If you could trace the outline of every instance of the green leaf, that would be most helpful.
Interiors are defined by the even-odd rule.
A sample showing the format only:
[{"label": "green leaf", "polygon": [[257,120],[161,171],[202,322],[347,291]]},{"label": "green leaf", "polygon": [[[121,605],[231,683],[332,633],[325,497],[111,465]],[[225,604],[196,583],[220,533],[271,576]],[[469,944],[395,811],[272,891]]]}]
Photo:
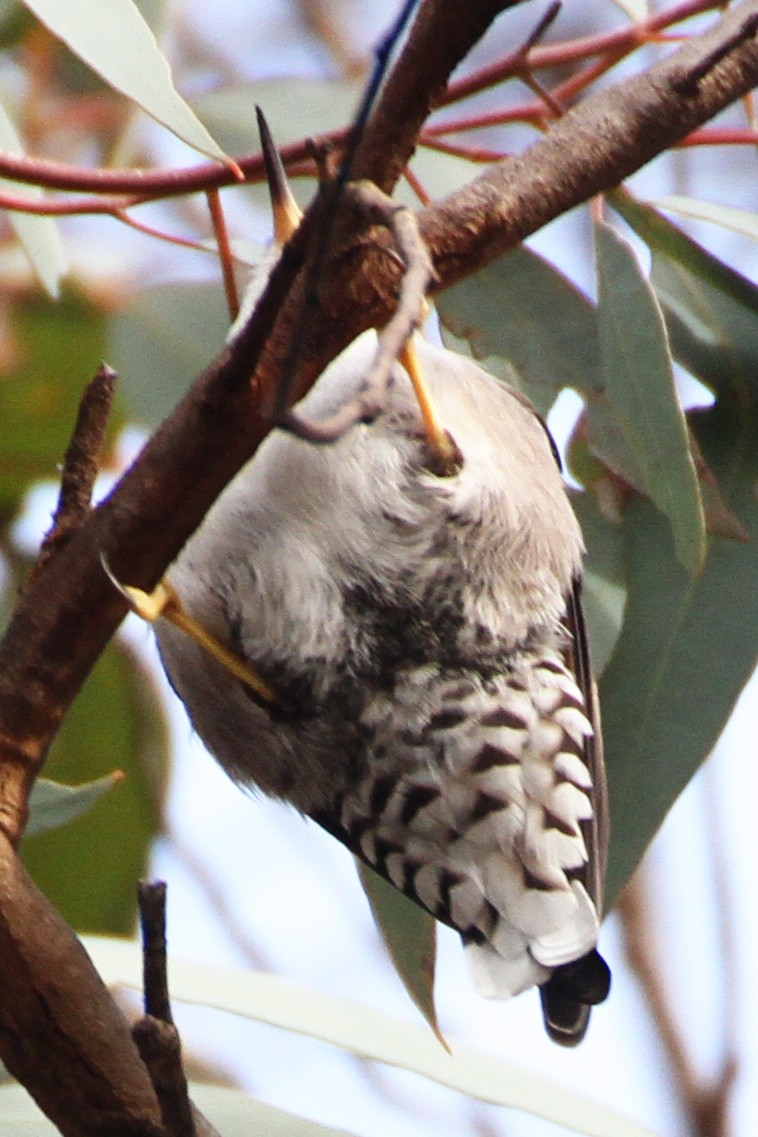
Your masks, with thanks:
[{"label": "green leaf", "polygon": [[[192,1083],[189,1088],[192,1101],[224,1137],[249,1137],[253,1134],[264,1134],[268,1137],[351,1137],[344,1131],[322,1126],[256,1101],[240,1091],[223,1087]],[[3,1137],[58,1137],[59,1131],[42,1112],[24,1088],[17,1084],[0,1086],[0,1114],[3,1126]]]},{"label": "green leaf", "polygon": [[167,747],[162,712],[149,680],[131,654],[117,641],[108,647],[71,708],[46,765],[46,772],[58,781],[69,783],[87,782],[101,776],[103,770],[117,766],[126,777],[85,814],[67,826],[33,836],[22,845],[22,856],[37,884],[74,927],[85,930],[127,932],[134,926],[137,882],[144,873],[152,841],[159,829]]},{"label": "green leaf", "polygon": [[628,192],[617,190],[610,197],[612,204],[652,251],[651,281],[665,314],[672,352],[677,360],[717,394],[745,400],[753,397],[758,387],[758,370],[755,365],[758,336],[758,287],[715,257],[652,208],[637,202]]},{"label": "green leaf", "polygon": [[583,294],[548,262],[524,246],[511,251],[478,273],[442,293],[435,302],[444,328],[468,341],[475,358],[482,360],[488,369],[509,381],[510,376],[502,374],[497,359],[504,360],[515,370],[518,385],[544,415],[561,389],[570,387],[586,395],[600,386],[600,360],[594,308]]},{"label": "green leaf", "polygon": [[[593,1137],[651,1137],[649,1131],[605,1106],[566,1088],[562,1084],[452,1040],[450,1053],[446,1053],[426,1029],[375,1010],[291,983],[272,974],[194,964],[172,958],[170,964],[172,995],[175,1000],[212,1007],[323,1040],[357,1055],[410,1071],[482,1101],[523,1110]],[[87,936],[85,945],[106,984],[142,989],[141,953],[135,943]]]},{"label": "green leaf", "polygon": [[351,1137],[346,1131],[320,1125],[312,1121],[300,1118],[257,1101],[240,1091],[218,1086],[193,1083],[190,1087],[190,1094],[193,1101],[223,1137],[251,1137],[256,1134],[267,1137]]},{"label": "green leaf", "polygon": [[[44,289],[53,298],[58,298],[60,291],[60,281],[69,268],[56,223],[52,217],[29,214],[14,210],[7,210],[6,216],[25,252],[32,268]],[[22,156],[25,151],[14,124],[5,109],[0,103],[0,149],[13,156]],[[40,189],[30,186],[20,189],[19,184],[0,178],[0,187],[18,196],[25,196],[31,201],[40,201],[44,197]]]},{"label": "green leaf", "polygon": [[231,162],[174,87],[169,65],[148,25],[132,0],[65,0],[22,0],[38,19],[77,56],[112,87],[124,94],[193,148],[225,164]]},{"label": "green leaf", "polygon": [[288,76],[226,86],[197,96],[193,99],[193,105],[226,148],[234,152],[256,151],[260,146],[253,108],[258,104],[264,112],[276,144],[280,147],[351,125],[362,90],[362,83],[354,80],[318,79]]},{"label": "green leaf", "polygon": [[[0,421],[3,425],[3,442],[0,460],[0,516],[13,511],[19,498],[31,483],[40,479],[58,479],[58,470],[74,426],[82,391],[98,368],[103,357],[105,334],[105,317],[103,311],[83,295],[66,287],[58,304],[39,294],[24,294],[8,308],[5,330],[6,362],[0,366]],[[116,429],[121,419],[117,406],[111,416],[110,432]]]},{"label": "green leaf", "polygon": [[598,284],[598,321],[600,350],[605,383],[605,402],[641,472],[644,490],[671,523],[678,558],[689,572],[697,572],[702,565],[705,552],[705,524],[696,471],[689,448],[686,423],[676,392],[662,313],[629,245],[610,226],[599,222],[595,232]]},{"label": "green leaf", "polygon": [[710,222],[754,240],[758,240],[758,214],[748,211],[682,195],[667,195],[656,199],[651,203],[656,209],[677,213],[685,217]]},{"label": "green leaf", "polygon": [[751,539],[747,542],[712,537],[703,573],[693,579],[676,560],[670,532],[663,518],[645,500],[637,500],[626,510],[623,520],[628,597],[622,634],[600,685],[611,813],[611,839],[608,892],[611,899],[628,879],[677,796],[711,751],[755,665],[758,649],[758,502],[754,488],[758,481],[758,414],[755,408],[714,407],[693,417],[699,444],[725,491],[729,505],[741,518]]},{"label": "green leaf", "polygon": [[60,827],[84,814],[106,793],[118,782],[123,781],[123,774],[119,770],[105,776],[78,786],[64,785],[42,777],[36,781],[29,798],[30,818],[25,831],[26,837]]},{"label": "green leaf", "polygon": [[612,655],[621,632],[626,601],[626,589],[623,556],[623,541],[620,527],[609,522],[601,513],[595,496],[588,492],[571,494],[572,505],[580,523],[587,551],[584,562],[582,597],[589,634],[594,675],[601,675]]},{"label": "green leaf", "polygon": [[138,292],[127,308],[121,310],[112,320],[109,327],[108,357],[120,376],[120,387],[133,415],[147,426],[156,426],[178,402],[194,379],[223,345],[229,326],[222,287],[215,285],[162,285]]},{"label": "green leaf", "polygon": [[436,921],[397,889],[360,861],[356,861],[360,879],[370,905],[373,917],[398,975],[411,999],[419,1010],[443,1046],[447,1045],[439,1030],[434,999],[434,987],[436,952]]}]

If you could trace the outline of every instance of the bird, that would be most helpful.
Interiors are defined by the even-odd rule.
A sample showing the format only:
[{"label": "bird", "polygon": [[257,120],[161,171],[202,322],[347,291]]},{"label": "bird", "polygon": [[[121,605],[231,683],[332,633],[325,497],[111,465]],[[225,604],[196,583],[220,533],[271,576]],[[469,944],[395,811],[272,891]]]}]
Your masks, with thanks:
[{"label": "bird", "polygon": [[[198,735],[233,780],[289,804],[322,827],[415,903],[460,934],[475,988],[486,997],[505,998],[538,986],[546,1031],[555,1042],[573,1046],[584,1037],[592,1007],[608,995],[610,971],[597,949],[607,849],[607,807],[599,717],[580,598],[583,540],[546,427],[525,398],[471,360],[415,334],[392,371],[385,410],[323,445],[275,428],[221,495],[169,570],[154,624],[162,664]],[[296,409],[313,420],[326,419],[360,394],[376,350],[376,330],[362,333],[331,363]],[[261,131],[280,246],[299,218],[276,148]],[[417,369],[458,459],[442,471],[430,458],[430,440],[410,373]]]}]

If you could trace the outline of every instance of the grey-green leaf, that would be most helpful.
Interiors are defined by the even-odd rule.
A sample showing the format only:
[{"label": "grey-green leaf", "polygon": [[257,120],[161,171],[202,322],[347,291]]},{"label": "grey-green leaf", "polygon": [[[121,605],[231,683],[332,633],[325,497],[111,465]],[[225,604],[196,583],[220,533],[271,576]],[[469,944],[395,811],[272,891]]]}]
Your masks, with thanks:
[{"label": "grey-green leaf", "polygon": [[710,253],[651,207],[640,203],[625,191],[617,190],[611,196],[612,203],[638,235],[649,245],[652,255],[651,280],[665,315],[672,351],[678,361],[719,395],[726,394],[744,400],[753,397],[758,387],[758,369],[756,365],[756,345],[758,341],[758,287]]},{"label": "grey-green leaf", "polygon": [[758,478],[758,414],[753,410],[716,407],[693,418],[700,446],[751,538],[747,542],[712,537],[703,573],[693,579],[676,560],[670,531],[663,517],[647,501],[637,500],[625,512],[623,520],[628,597],[622,634],[600,685],[611,810],[611,839],[608,891],[611,900],[628,879],[677,796],[711,751],[755,665],[758,652],[758,502],[754,488]]},{"label": "grey-green leaf", "polygon": [[569,387],[587,395],[600,386],[600,363],[595,312],[592,305],[582,293],[548,261],[525,247],[518,247],[476,274],[442,293],[436,301],[443,327],[468,341],[475,358],[485,361],[488,368],[498,374],[497,358],[504,359],[515,370],[519,386],[542,414],[547,412],[562,388]]},{"label": "grey-green leaf", "polygon": [[[223,1137],[248,1137],[252,1134],[264,1134],[268,1137],[351,1137],[345,1131],[323,1126],[259,1102],[240,1091],[228,1088],[194,1083],[190,1085],[190,1099]],[[56,1137],[58,1130],[45,1116],[24,1088],[14,1083],[0,1087],[0,1115],[3,1120],[3,1137]]]},{"label": "grey-green leaf", "polygon": [[129,305],[114,316],[109,325],[107,357],[119,374],[122,392],[129,406],[130,413],[147,426],[156,426],[169,412],[184,394],[192,381],[222,346],[229,327],[222,286],[210,284],[168,284],[144,289],[134,296]]},{"label": "grey-green leaf", "polygon": [[584,561],[582,594],[584,611],[589,633],[593,671],[595,675],[601,675],[612,655],[621,632],[626,601],[626,590],[623,557],[623,541],[621,528],[607,520],[600,511],[595,495],[588,492],[572,493],[572,504],[579,520],[587,550]]},{"label": "grey-green leaf", "polygon": [[[52,298],[57,299],[60,293],[60,281],[69,268],[56,223],[53,218],[14,210],[7,210],[7,217],[28,258],[33,270],[44,288]],[[5,108],[0,104],[0,149],[11,155],[23,156],[23,145],[14,125]],[[31,201],[40,201],[44,195],[38,188],[29,186],[21,190],[17,184],[0,178],[0,186],[18,196],[22,194]]]},{"label": "grey-green leaf", "polygon": [[[171,959],[172,999],[210,1006],[328,1042],[347,1051],[412,1072],[480,1100],[523,1110],[593,1137],[651,1137],[650,1131],[606,1106],[551,1079],[482,1051],[452,1040],[451,1053],[446,1053],[425,1028],[376,1010],[307,988],[270,974],[197,964]],[[141,952],[135,943],[88,936],[83,942],[107,985],[122,984],[142,988]]]},{"label": "grey-green leaf", "polygon": [[705,554],[705,522],[696,471],[689,447],[686,422],[676,391],[664,323],[660,308],[629,244],[604,222],[596,225],[596,248],[598,287],[598,329],[605,390],[605,402],[635,460],[643,480],[643,489],[671,523],[677,556],[689,573],[699,571]]},{"label": "grey-green leaf", "polygon": [[66,785],[47,779],[41,778],[36,781],[29,798],[30,816],[26,831],[27,836],[60,827],[87,812],[95,802],[112,788],[124,775],[119,771],[115,771],[103,777],[77,786]]},{"label": "grey-green leaf", "polygon": [[109,85],[124,94],[193,148],[225,164],[231,162],[174,87],[169,65],[148,25],[132,0],[64,0],[23,0],[27,8]]},{"label": "grey-green leaf", "polygon": [[357,861],[359,876],[371,908],[374,919],[397,973],[410,997],[442,1044],[446,1045],[439,1029],[434,1001],[434,987],[436,952],[436,939],[435,920],[375,872]]}]

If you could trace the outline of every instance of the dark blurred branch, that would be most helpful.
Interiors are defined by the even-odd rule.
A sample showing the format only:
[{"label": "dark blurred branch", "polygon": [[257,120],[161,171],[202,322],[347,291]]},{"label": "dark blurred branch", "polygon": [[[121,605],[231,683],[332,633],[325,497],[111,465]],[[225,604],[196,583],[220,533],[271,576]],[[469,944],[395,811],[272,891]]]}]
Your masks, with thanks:
[{"label": "dark blurred branch", "polygon": [[172,1137],[218,1137],[214,1128],[191,1103],[183,1063],[180,1037],[173,1021],[169,993],[166,940],[166,886],[164,882],[144,883],[139,885],[138,894],[143,944],[143,962],[144,1016],[132,1027],[132,1034],[157,1094],[166,1131]]},{"label": "dark blurred branch", "polygon": [[441,101],[453,70],[479,41],[499,14],[524,0],[479,0],[475,3],[450,5],[449,0],[422,0],[401,55],[386,81],[381,97],[360,141],[351,173],[355,178],[373,181],[386,193],[393,190],[415,149],[420,131],[430,113]]},{"label": "dark blurred branch", "polygon": [[[656,949],[658,938],[655,933],[654,920],[647,887],[646,872],[643,866],[623,889],[616,904],[616,909],[621,921],[624,947],[628,962],[639,983],[672,1069],[672,1083],[676,1088],[689,1119],[694,1137],[728,1137],[731,1096],[737,1073],[737,1061],[729,1039],[724,1052],[720,1069],[715,1077],[707,1081],[695,1069],[688,1052],[687,1044],[667,998],[662,962]],[[686,1015],[689,1021],[691,1012],[689,1007]]]},{"label": "dark blurred branch", "polygon": [[90,510],[92,494],[99,467],[99,460],[104,442],[115,389],[116,373],[106,365],[102,365],[85,389],[81,399],[77,418],[71,440],[64,456],[59,497],[51,528],[43,540],[38,566],[67,538],[71,531],[83,522]]},{"label": "dark blurred branch", "polygon": [[0,834],[0,1041],[3,1061],[12,1075],[25,1084],[39,1105],[67,1137],[165,1137],[158,1102],[146,1070],[140,1061],[127,1024],[76,937],[29,878],[6,839]]}]

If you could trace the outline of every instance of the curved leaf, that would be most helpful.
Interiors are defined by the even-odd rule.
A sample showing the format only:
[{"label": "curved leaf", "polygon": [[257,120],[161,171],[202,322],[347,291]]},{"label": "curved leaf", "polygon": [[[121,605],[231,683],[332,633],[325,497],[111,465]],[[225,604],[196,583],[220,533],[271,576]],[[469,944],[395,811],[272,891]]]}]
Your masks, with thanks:
[{"label": "curved leaf", "polygon": [[[93,301],[67,286],[57,304],[39,293],[20,295],[8,309],[5,329],[6,357],[0,367],[0,419],[3,431],[3,444],[0,456],[0,515],[16,508],[19,498],[31,483],[40,479],[55,479],[75,421],[82,392],[103,358],[105,338],[105,313]],[[117,402],[109,422],[109,436],[122,420]]]},{"label": "curved leaf", "polygon": [[[217,1086],[190,1084],[190,1094],[192,1101],[224,1137],[248,1137],[252,1134],[264,1134],[268,1137],[351,1137],[344,1131],[322,1126],[256,1101],[240,1091]],[[42,1112],[24,1088],[18,1084],[0,1085],[0,1117],[2,1117],[3,1137],[58,1137],[59,1131]]]},{"label": "curved leaf", "polygon": [[[52,217],[29,214],[14,210],[8,210],[6,215],[18,238],[40,283],[50,296],[56,299],[59,295],[61,279],[68,270],[68,264],[56,223]],[[23,155],[23,145],[14,125],[5,108],[0,103],[0,149],[11,155],[18,156]],[[44,195],[37,187],[27,186],[21,190],[18,184],[0,178],[0,186],[18,195],[23,194],[31,200],[39,201]]]},{"label": "curved leaf", "polygon": [[65,785],[45,778],[38,779],[33,786],[29,799],[30,818],[25,831],[26,837],[60,827],[84,814],[124,776],[120,771],[115,771],[102,778],[76,786]]},{"label": "curved leaf", "polygon": [[231,162],[174,87],[169,66],[148,25],[132,0],[65,0],[22,0],[38,19],[77,56],[109,84],[135,102],[151,116],[196,150],[226,164]]},{"label": "curved leaf", "polygon": [[499,366],[491,357],[498,357],[507,361],[516,372],[517,384],[543,414],[547,413],[559,391],[566,386],[586,395],[601,386],[601,378],[596,316],[593,306],[581,292],[549,262],[524,246],[511,251],[481,271],[439,295],[436,304],[443,327],[468,341],[474,356],[497,374]]},{"label": "curved leaf", "polygon": [[436,953],[436,920],[362,862],[356,861],[360,880],[370,905],[373,917],[398,975],[411,998],[443,1046],[448,1046],[439,1030],[434,999],[434,988]]},{"label": "curved leaf", "polygon": [[[170,965],[173,998],[182,1001],[210,1006],[320,1039],[362,1056],[405,1069],[483,1101],[524,1110],[593,1137],[649,1137],[651,1132],[603,1105],[565,1088],[561,1084],[462,1044],[453,1043],[448,1055],[425,1028],[416,1027],[381,1012],[305,988],[269,974],[200,965],[172,959]],[[136,943],[87,936],[84,943],[106,983],[141,988],[142,976],[141,954]]]},{"label": "curved leaf", "polygon": [[191,285],[165,284],[143,290],[135,295],[128,306],[115,315],[110,322],[107,355],[120,376],[120,387],[133,415],[146,426],[157,426],[184,394],[194,378],[222,346],[230,325],[222,288],[216,285],[202,284]]},{"label": "curved leaf", "polygon": [[572,505],[580,523],[587,551],[584,561],[582,600],[589,633],[593,671],[597,675],[601,675],[612,655],[621,632],[626,601],[626,587],[623,558],[623,541],[620,526],[612,524],[602,515],[594,495],[587,492],[571,494]]},{"label": "curved leaf", "polygon": [[608,892],[611,899],[628,879],[677,796],[712,749],[758,659],[758,501],[754,488],[758,478],[758,413],[715,407],[693,418],[700,446],[751,538],[748,542],[711,538],[704,570],[694,579],[676,561],[671,536],[661,515],[641,499],[626,510],[623,521],[628,597],[622,634],[600,685],[611,814]]},{"label": "curved leaf", "polygon": [[691,573],[700,570],[705,553],[705,522],[694,463],[689,448],[686,423],[676,391],[662,314],[630,246],[609,226],[601,222],[595,227],[598,286],[598,328],[605,389],[605,404],[625,440],[641,474],[645,491],[671,523],[678,558]]},{"label": "curved leaf", "polygon": [[682,195],[667,195],[656,199],[652,203],[657,209],[677,213],[682,216],[713,223],[754,240],[758,240],[758,213]]},{"label": "curved leaf", "polygon": [[735,396],[741,400],[753,398],[758,387],[758,369],[755,364],[758,335],[758,287],[705,249],[649,206],[643,205],[626,192],[618,190],[609,196],[612,204],[652,251],[651,281],[665,314],[672,351],[676,359],[718,395]]}]

